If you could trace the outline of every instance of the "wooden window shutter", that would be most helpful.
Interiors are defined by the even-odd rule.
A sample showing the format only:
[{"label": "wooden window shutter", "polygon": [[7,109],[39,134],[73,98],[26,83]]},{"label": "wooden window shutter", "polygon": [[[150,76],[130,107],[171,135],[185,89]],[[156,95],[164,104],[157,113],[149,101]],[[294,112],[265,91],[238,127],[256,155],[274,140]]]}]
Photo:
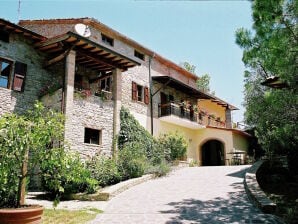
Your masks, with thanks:
[{"label": "wooden window shutter", "polygon": [[148,87],[144,87],[144,102],[145,104],[149,104],[149,88]]},{"label": "wooden window shutter", "polygon": [[15,62],[15,68],[13,84],[13,90],[17,91],[22,92],[24,91],[25,77],[26,77],[27,65],[23,63],[19,62]]},{"label": "wooden window shutter", "polygon": [[137,100],[137,84],[134,82],[132,82],[132,100]]}]

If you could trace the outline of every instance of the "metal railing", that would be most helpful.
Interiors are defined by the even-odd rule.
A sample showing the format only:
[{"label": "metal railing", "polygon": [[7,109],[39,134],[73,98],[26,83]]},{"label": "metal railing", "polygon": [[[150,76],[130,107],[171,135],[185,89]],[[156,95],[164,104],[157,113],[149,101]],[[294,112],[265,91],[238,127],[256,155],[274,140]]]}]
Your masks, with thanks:
[{"label": "metal railing", "polygon": [[173,103],[168,103],[166,104],[159,104],[158,107],[158,117],[163,117],[167,116],[172,115],[189,120],[190,121],[195,122],[201,125],[207,126],[220,127],[225,128],[226,126],[225,122],[221,121],[218,119],[206,114],[205,112],[201,111],[196,112],[193,110],[191,110]]}]

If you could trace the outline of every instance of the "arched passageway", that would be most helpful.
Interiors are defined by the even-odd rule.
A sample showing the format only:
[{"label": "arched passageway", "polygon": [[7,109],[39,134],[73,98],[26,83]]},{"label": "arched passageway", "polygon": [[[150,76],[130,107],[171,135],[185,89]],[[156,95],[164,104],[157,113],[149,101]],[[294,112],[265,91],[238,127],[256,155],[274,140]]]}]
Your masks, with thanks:
[{"label": "arched passageway", "polygon": [[224,144],[217,140],[210,140],[208,141],[202,145],[201,149],[202,157],[202,165],[205,166],[217,166],[224,165]]}]

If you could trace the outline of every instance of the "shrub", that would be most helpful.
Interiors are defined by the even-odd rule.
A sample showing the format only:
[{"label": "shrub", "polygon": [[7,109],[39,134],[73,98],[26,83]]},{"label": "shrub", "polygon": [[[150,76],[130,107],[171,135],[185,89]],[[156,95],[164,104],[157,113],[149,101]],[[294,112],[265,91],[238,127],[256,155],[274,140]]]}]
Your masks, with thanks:
[{"label": "shrub", "polygon": [[146,169],[146,173],[156,174],[154,175],[158,177],[159,177],[167,175],[170,171],[171,169],[170,165],[167,161],[163,160],[160,163],[153,165],[148,166],[147,171]]},{"label": "shrub", "polygon": [[186,140],[182,135],[177,132],[173,133],[171,133],[160,135],[158,139],[159,145],[159,147],[163,148],[164,152],[165,158],[167,161],[173,161],[175,160],[184,158],[186,156],[186,152],[188,145]]},{"label": "shrub", "polygon": [[89,161],[87,165],[91,172],[93,178],[97,180],[99,185],[102,187],[118,183],[121,179],[121,176],[118,170],[118,168],[115,159],[104,157],[95,157],[90,161]]},{"label": "shrub", "polygon": [[86,191],[89,193],[94,193],[96,190],[98,184],[96,180],[92,178],[91,173],[86,167],[86,166],[80,159],[79,155],[67,152],[60,148],[56,148],[49,151],[41,164],[40,168],[42,172],[42,180],[44,189],[50,193],[57,198],[64,194],[82,192]]},{"label": "shrub", "polygon": [[131,142],[133,143],[128,143],[124,145],[123,149],[120,150],[118,156],[118,169],[121,174],[122,180],[125,180],[131,178],[139,177],[143,175],[147,164],[146,156],[145,156],[143,148],[140,143],[135,142]]},{"label": "shrub", "polygon": [[137,142],[141,145],[145,152],[147,158],[151,158],[152,156],[152,149],[154,145],[154,139],[152,135],[142,126],[139,123],[130,113],[126,108],[122,107],[120,113],[120,129],[118,139],[118,145],[120,150],[123,148],[126,143]]}]

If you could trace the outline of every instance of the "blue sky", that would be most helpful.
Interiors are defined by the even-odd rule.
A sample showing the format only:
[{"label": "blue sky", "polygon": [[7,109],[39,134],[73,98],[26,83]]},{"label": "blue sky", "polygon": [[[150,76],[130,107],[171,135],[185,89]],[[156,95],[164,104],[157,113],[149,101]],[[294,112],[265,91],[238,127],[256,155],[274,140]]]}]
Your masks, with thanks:
[{"label": "blue sky", "polygon": [[[117,0],[21,0],[20,19],[74,18],[83,17],[93,17],[103,23],[178,64],[184,60],[196,66],[196,72],[199,76],[206,73],[211,75],[211,89],[218,96],[241,109],[233,113],[233,121],[242,121],[244,109],[241,105],[243,101],[243,75],[245,68],[241,60],[243,51],[235,44],[235,32],[237,28],[244,27],[250,29],[252,25],[251,12],[251,3],[245,0],[215,1],[210,0],[202,1],[178,1]],[[18,0],[0,0],[0,17],[16,23],[18,22]]]}]

